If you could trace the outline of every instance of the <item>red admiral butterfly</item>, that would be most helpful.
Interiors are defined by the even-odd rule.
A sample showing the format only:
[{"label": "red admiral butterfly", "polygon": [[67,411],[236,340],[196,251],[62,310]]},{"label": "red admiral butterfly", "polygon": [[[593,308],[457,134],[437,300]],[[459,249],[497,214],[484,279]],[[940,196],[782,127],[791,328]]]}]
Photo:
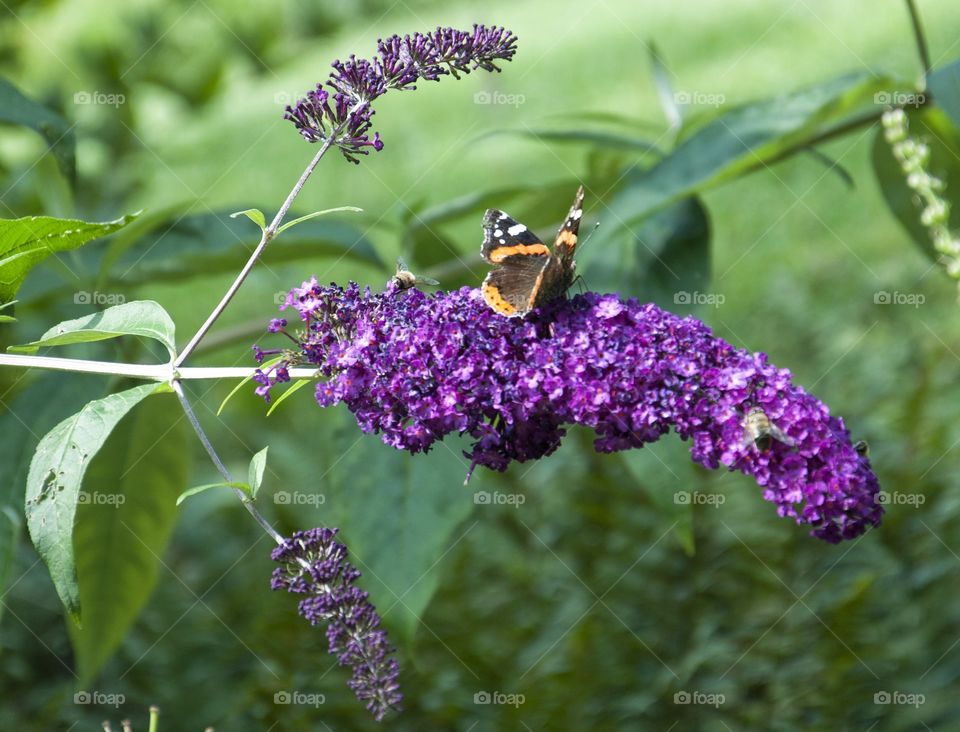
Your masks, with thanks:
[{"label": "red admiral butterfly", "polygon": [[517,222],[504,212],[494,209],[486,210],[483,221],[484,238],[481,251],[485,260],[494,266],[483,282],[481,290],[486,303],[496,312],[508,317],[521,317],[537,306],[564,294],[573,282],[575,271],[574,252],[577,242],[584,192],[581,185],[564,223],[557,234],[552,251],[524,225]]}]

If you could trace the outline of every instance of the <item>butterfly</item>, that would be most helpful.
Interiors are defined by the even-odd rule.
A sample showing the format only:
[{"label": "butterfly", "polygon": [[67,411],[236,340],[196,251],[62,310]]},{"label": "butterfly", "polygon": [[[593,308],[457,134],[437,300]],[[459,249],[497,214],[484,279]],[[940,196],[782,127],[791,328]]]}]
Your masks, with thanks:
[{"label": "butterfly", "polygon": [[584,189],[580,185],[568,214],[555,239],[552,251],[524,225],[498,209],[487,209],[483,221],[484,238],[481,249],[482,257],[493,266],[482,284],[481,291],[485,301],[495,312],[508,317],[522,317],[536,307],[565,294],[575,278],[574,255],[582,212]]}]

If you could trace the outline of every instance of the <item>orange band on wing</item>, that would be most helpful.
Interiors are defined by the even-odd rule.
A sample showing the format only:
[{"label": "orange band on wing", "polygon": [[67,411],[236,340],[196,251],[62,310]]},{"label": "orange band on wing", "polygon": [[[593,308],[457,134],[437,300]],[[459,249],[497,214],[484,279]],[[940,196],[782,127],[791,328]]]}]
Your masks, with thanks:
[{"label": "orange band on wing", "polygon": [[484,283],[482,287],[482,294],[487,304],[495,311],[503,315],[510,316],[516,313],[518,309],[502,297],[498,288],[492,284]]},{"label": "orange band on wing", "polygon": [[549,251],[546,245],[541,242],[536,244],[507,246],[494,249],[489,254],[490,261],[494,263],[500,263],[509,256],[518,255],[549,255]]},{"label": "orange band on wing", "polygon": [[557,238],[557,243],[566,247],[573,248],[577,242],[577,235],[567,229],[563,229],[559,234]]}]

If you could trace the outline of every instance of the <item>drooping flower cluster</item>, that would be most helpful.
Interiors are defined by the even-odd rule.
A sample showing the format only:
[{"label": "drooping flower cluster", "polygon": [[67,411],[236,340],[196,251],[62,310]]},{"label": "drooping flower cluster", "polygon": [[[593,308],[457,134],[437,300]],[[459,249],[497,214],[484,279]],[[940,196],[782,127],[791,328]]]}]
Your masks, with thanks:
[{"label": "drooping flower cluster", "polygon": [[271,584],[273,590],[282,589],[305,596],[299,603],[299,613],[313,625],[327,624],[327,635],[330,653],[336,655],[340,665],[353,667],[353,675],[348,685],[379,722],[390,709],[398,709],[402,698],[397,681],[399,666],[396,660],[387,656],[393,652],[374,606],[368,601],[368,594],[353,584],[362,575],[348,560],[348,548],[335,540],[337,529],[317,528],[302,532],[297,532],[272,552],[272,558],[283,566],[274,569]]},{"label": "drooping flower cluster", "polygon": [[[364,432],[379,433],[388,445],[420,453],[451,432],[471,435],[476,440],[468,457],[476,464],[503,471],[510,462],[540,458],[558,448],[566,425],[579,423],[596,431],[596,450],[610,452],[645,445],[671,430],[692,443],[692,459],[712,469],[723,465],[753,476],[781,514],[813,526],[813,534],[832,543],[854,537],[881,520],[882,510],[877,501],[879,485],[866,457],[857,453],[841,418],[831,416],[826,406],[791,382],[790,372],[768,364],[765,354],[734,348],[693,317],[682,318],[651,305],[594,293],[553,301],[521,320],[504,318],[489,310],[478,291],[470,288],[427,295],[415,289],[400,290],[391,282],[384,293],[318,286],[315,278],[290,292],[283,307],[295,307],[307,327],[291,336],[301,344],[296,360],[317,364],[324,379],[316,385],[316,397],[321,407],[345,402]],[[746,415],[757,407],[788,440],[752,440],[746,428]],[[284,375],[259,373],[260,393],[268,398],[270,387]]]},{"label": "drooping flower cluster", "polygon": [[336,60],[327,85],[332,91],[328,91],[320,84],[294,105],[286,107],[285,119],[291,120],[305,139],[314,142],[329,140],[340,149],[348,160],[358,163],[358,155],[367,155],[370,147],[378,151],[384,147],[377,132],[372,139],[368,135],[371,125],[372,101],[390,89],[411,90],[417,80],[439,80],[440,76],[466,74],[473,70],[500,71],[495,62],[511,60],[516,50],[516,38],[512,32],[501,27],[489,27],[474,24],[472,31],[462,31],[451,28],[438,28],[432,32],[401,36],[396,35],[378,41],[377,55],[372,61],[351,55],[347,61]]}]

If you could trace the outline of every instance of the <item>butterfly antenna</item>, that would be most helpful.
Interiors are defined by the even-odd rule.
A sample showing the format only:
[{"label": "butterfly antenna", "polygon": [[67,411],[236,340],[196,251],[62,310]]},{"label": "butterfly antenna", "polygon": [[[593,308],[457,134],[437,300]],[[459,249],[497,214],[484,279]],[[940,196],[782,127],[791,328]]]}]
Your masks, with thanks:
[{"label": "butterfly antenna", "polygon": [[592,236],[600,226],[600,222],[599,221],[594,224],[593,228],[586,236],[581,244],[579,244],[579,248],[582,250],[586,245]]}]

